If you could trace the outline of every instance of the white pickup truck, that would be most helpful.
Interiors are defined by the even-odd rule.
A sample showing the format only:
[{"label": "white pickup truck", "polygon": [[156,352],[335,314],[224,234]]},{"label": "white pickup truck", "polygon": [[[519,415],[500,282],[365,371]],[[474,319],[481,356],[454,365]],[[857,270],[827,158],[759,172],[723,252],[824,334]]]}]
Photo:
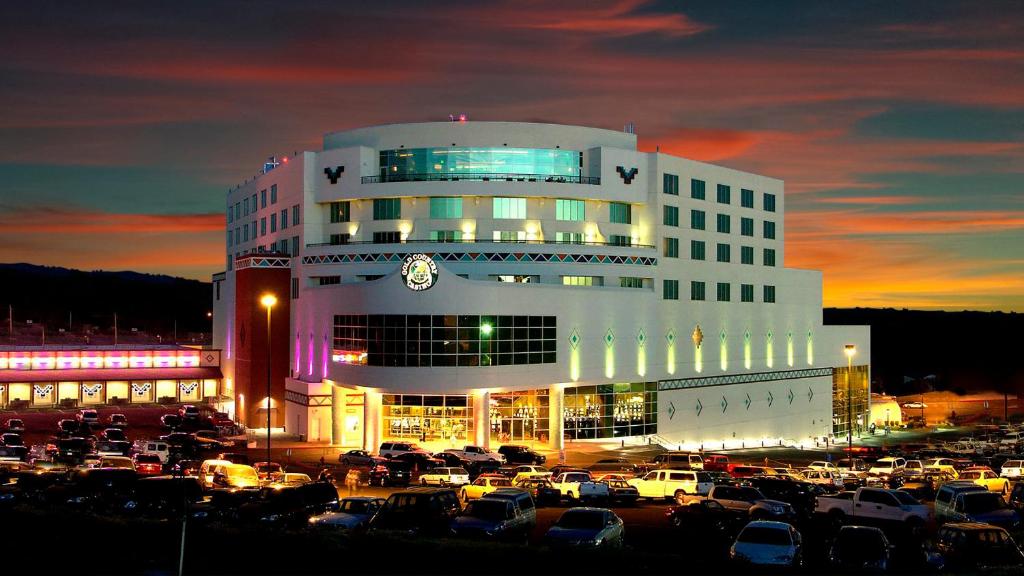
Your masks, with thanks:
[{"label": "white pickup truck", "polygon": [[867,523],[871,524],[902,523],[912,530],[920,530],[928,520],[930,515],[929,509],[906,492],[881,488],[863,487],[853,491],[846,491],[832,496],[818,495],[815,512],[826,515],[837,524],[852,522],[858,524]]},{"label": "white pickup truck", "polygon": [[571,502],[577,500],[581,501],[600,500],[607,501],[610,495],[610,490],[608,484],[594,482],[589,472],[574,471],[560,473],[551,480],[552,487],[559,490],[562,497],[567,499]]},{"label": "white pickup truck", "polygon": [[681,470],[661,469],[652,471],[642,477],[632,478],[627,481],[629,485],[636,487],[641,498],[673,498],[681,502],[684,497],[689,496],[702,495],[706,496],[715,485],[709,474],[704,472]]},{"label": "white pickup truck", "polygon": [[490,451],[478,446],[472,445],[467,445],[460,449],[447,449],[443,452],[455,454],[464,460],[471,462],[483,462],[492,461],[500,463],[504,463],[505,459],[503,455],[499,453]]}]

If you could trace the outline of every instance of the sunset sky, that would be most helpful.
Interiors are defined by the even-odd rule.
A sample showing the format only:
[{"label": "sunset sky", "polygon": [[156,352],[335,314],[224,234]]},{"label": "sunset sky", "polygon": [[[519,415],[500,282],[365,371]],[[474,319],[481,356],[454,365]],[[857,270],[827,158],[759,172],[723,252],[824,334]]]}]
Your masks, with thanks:
[{"label": "sunset sky", "polygon": [[205,279],[223,268],[223,209],[227,188],[255,174],[266,156],[320,148],[323,132],[376,124],[442,120],[460,111],[473,120],[540,121],[620,129],[629,120],[636,124],[641,146],[784,179],[787,193],[787,266],[823,270],[826,305],[1024,311],[1024,2],[680,1],[341,2],[307,1],[54,2],[34,0],[4,11],[0,36],[0,262],[29,262],[78,268],[156,272]]}]

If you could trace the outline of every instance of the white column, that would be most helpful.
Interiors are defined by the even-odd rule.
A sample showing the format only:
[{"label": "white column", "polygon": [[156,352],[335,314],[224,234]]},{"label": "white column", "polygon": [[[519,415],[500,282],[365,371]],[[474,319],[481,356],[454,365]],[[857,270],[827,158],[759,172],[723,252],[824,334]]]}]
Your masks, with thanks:
[{"label": "white column", "polygon": [[564,418],[563,414],[564,396],[564,390],[562,384],[555,384],[549,387],[549,445],[552,450],[561,451],[564,447]]},{"label": "white column", "polygon": [[332,424],[331,429],[332,433],[331,438],[331,444],[342,446],[346,445],[345,433],[344,429],[345,425],[346,399],[345,389],[332,384],[332,394],[331,417]]},{"label": "white column", "polygon": [[489,420],[490,394],[489,390],[477,390],[472,393],[474,428],[475,444],[489,450],[490,442],[490,427]]},{"label": "white column", "polygon": [[381,413],[381,408],[382,394],[366,390],[364,394],[363,437],[363,449],[368,451],[375,452],[379,449],[380,441]]}]

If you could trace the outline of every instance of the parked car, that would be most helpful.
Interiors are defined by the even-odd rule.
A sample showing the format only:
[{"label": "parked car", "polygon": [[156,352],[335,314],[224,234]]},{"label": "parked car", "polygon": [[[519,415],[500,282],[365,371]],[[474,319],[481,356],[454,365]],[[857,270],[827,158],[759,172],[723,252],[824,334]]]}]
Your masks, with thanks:
[{"label": "parked car", "polygon": [[231,418],[226,412],[214,412],[210,418],[212,424],[218,428],[232,428],[235,426],[235,422]]},{"label": "parked car", "polygon": [[280,463],[274,462],[257,462],[253,464],[253,466],[259,478],[262,482],[276,482],[285,472],[283,467]]},{"label": "parked car", "polygon": [[951,522],[977,522],[990,524],[1010,530],[1016,529],[1020,524],[1020,517],[1017,511],[1004,501],[1003,497],[999,494],[988,491],[971,491],[969,492],[962,492],[954,496],[951,507],[943,509],[942,515],[937,515],[937,519],[940,523]]},{"label": "parked car", "polygon": [[126,441],[114,441],[104,440],[96,443],[96,450],[98,455],[103,456],[131,456],[131,445]]},{"label": "parked car", "polygon": [[395,460],[387,460],[379,462],[371,468],[368,474],[368,481],[369,485],[386,486],[408,486],[411,481],[411,469],[408,463]]},{"label": "parked car", "polygon": [[1000,467],[1000,475],[1001,477],[1013,480],[1020,480],[1024,471],[1024,460],[1005,460]]},{"label": "parked car", "polygon": [[243,453],[219,453],[216,458],[220,460],[225,460],[234,464],[249,465],[250,461],[248,455]]},{"label": "parked car", "polygon": [[594,479],[600,481],[609,476],[628,479],[634,477],[638,474],[638,467],[634,464],[627,462],[598,462],[586,467]]},{"label": "parked car", "polygon": [[686,452],[671,451],[658,454],[648,463],[653,468],[662,468],[680,470],[703,470],[704,466],[702,457],[698,454]]},{"label": "parked car", "polygon": [[452,453],[464,460],[471,461],[495,461],[501,463],[505,463],[505,457],[500,453],[490,451],[482,447],[473,445],[467,445],[460,449],[447,449],[443,452]]},{"label": "parked car", "polygon": [[504,476],[493,474],[486,474],[479,477],[470,484],[463,486],[459,493],[460,497],[463,501],[467,501],[483,497],[490,492],[503,487],[512,487],[512,481]]},{"label": "parked car", "polygon": [[862,487],[853,492],[848,491],[829,496],[821,495],[817,497],[816,513],[826,515],[835,524],[845,524],[849,522],[877,524],[884,523],[897,523],[914,532],[919,532],[930,517],[930,512],[927,506],[921,504],[908,493],[895,490],[880,488]]},{"label": "parked car", "polygon": [[741,530],[729,552],[730,560],[738,564],[757,566],[783,566],[799,568],[803,565],[802,537],[794,527],[783,522],[767,521],[752,521]]},{"label": "parked car", "polygon": [[639,492],[636,487],[629,485],[626,477],[605,477],[601,482],[607,485],[609,490],[609,494],[608,498],[610,503],[632,506],[635,505],[639,497]]},{"label": "parked car", "polygon": [[807,467],[807,469],[814,470],[827,470],[835,472],[840,472],[839,467],[835,464],[831,462],[825,461],[812,461]]},{"label": "parked car", "polygon": [[116,441],[127,441],[127,437],[124,431],[120,428],[106,428],[100,433],[100,437],[105,440]]},{"label": "parked car", "polygon": [[192,507],[193,511],[204,499],[202,488],[198,478],[192,477],[170,476],[155,476],[157,477],[141,478],[135,484],[131,499],[125,503],[125,509],[133,514],[153,519],[168,520],[179,520],[186,506]]},{"label": "parked car", "polygon": [[724,484],[725,485],[736,485],[738,482],[732,475],[727,472],[717,471],[705,471],[704,473],[710,478],[714,485]]},{"label": "parked car", "polygon": [[558,489],[563,497],[570,502],[579,502],[598,501],[607,502],[610,495],[610,490],[608,484],[594,482],[589,471],[568,471],[551,477],[552,486]]},{"label": "parked car", "polygon": [[6,431],[11,432],[21,433],[25,431],[25,426],[23,420],[19,418],[11,418],[6,421],[5,427]]},{"label": "parked car", "polygon": [[1009,479],[998,476],[994,471],[986,467],[981,468],[969,468],[959,473],[959,479],[965,481],[970,481],[983,487],[992,492],[997,492],[1007,497],[1011,489]]},{"label": "parked car", "polygon": [[790,523],[796,521],[796,514],[793,507],[785,502],[767,499],[757,488],[742,486],[714,486],[708,494],[708,499],[717,501],[729,510],[745,515],[754,520],[776,520]]},{"label": "parked car", "polygon": [[829,565],[833,570],[843,572],[857,572],[876,573],[885,572],[889,569],[890,561],[890,545],[884,533],[878,527],[858,526],[841,526],[829,550]]},{"label": "parked car", "polygon": [[[464,459],[454,452],[442,452],[433,453],[433,458],[442,462],[444,467],[464,468],[469,469],[472,462]],[[495,461],[493,464],[501,464]]]},{"label": "parked car", "polygon": [[943,485],[937,490],[934,503],[935,517],[940,523],[946,521],[951,521],[952,510],[957,496],[964,492],[981,492],[986,491],[986,489],[971,482],[965,482],[953,481]]},{"label": "parked car", "polygon": [[925,470],[930,470],[943,473],[953,479],[957,478],[959,473],[952,458],[934,458],[923,461]]},{"label": "parked car", "polygon": [[80,424],[78,420],[68,419],[62,419],[57,422],[58,433],[73,434],[79,432]]},{"label": "parked car", "polygon": [[78,422],[91,426],[99,426],[99,414],[97,410],[93,409],[80,409],[76,415]]},{"label": "parked car", "polygon": [[525,446],[517,445],[504,445],[499,448],[497,452],[503,456],[507,464],[532,464],[543,465],[546,461],[546,457]]},{"label": "parked car", "polygon": [[167,463],[170,457],[170,446],[165,442],[160,441],[138,440],[133,443],[132,448],[133,452],[141,453],[154,454],[158,455],[162,463]]},{"label": "parked car", "polygon": [[624,538],[624,523],[613,511],[602,508],[577,507],[566,510],[544,535],[544,543],[553,548],[573,547],[578,548],[618,548],[622,546]]},{"label": "parked car", "polygon": [[686,496],[699,495],[705,495],[710,492],[714,485],[708,473],[684,470],[664,469],[658,469],[650,472],[641,478],[635,478],[628,480],[628,484],[637,488],[640,498],[673,498],[679,501]]},{"label": "parked car", "polygon": [[163,465],[158,455],[151,453],[135,454],[133,458],[136,472],[141,476],[157,476],[163,474]]},{"label": "parked car", "polygon": [[381,444],[379,451],[380,456],[387,458],[392,458],[401,454],[412,453],[421,453],[429,456],[429,452],[421,448],[417,444],[410,442],[385,442]]},{"label": "parked car", "polygon": [[833,471],[825,470],[807,470],[802,473],[806,482],[818,485],[831,490],[837,490],[844,487],[844,481],[841,475]]},{"label": "parked car", "polygon": [[398,454],[392,457],[393,460],[408,463],[411,472],[421,474],[427,472],[436,468],[444,466],[444,461],[434,458],[427,452],[408,452],[406,453]]},{"label": "parked car", "polygon": [[375,465],[382,458],[373,456],[367,450],[350,450],[339,455],[339,463],[340,463],[346,466],[367,466],[367,467]]},{"label": "parked car", "polygon": [[14,446],[24,446],[24,442],[20,433],[11,432],[7,432],[0,435],[0,445],[13,447]]},{"label": "parked car", "polygon": [[115,428],[126,428],[128,425],[128,421],[126,415],[122,413],[113,413],[108,416],[107,422],[107,426]]},{"label": "parked car", "polygon": [[181,425],[182,421],[181,417],[177,414],[165,414],[160,417],[160,423],[164,428],[173,430],[174,429]]},{"label": "parked car", "polygon": [[712,471],[719,472],[728,472],[730,467],[730,461],[728,456],[717,454],[703,455],[703,470],[710,472]]},{"label": "parked car", "polygon": [[213,459],[204,461],[200,467],[199,476],[204,488],[254,488],[259,486],[260,481],[255,469],[250,466],[242,464],[235,464],[226,460]]},{"label": "parked car", "polygon": [[513,468],[514,475],[512,476],[513,482],[524,478],[539,477],[545,477],[549,478],[553,475],[549,470],[541,466],[535,465],[520,465]]},{"label": "parked car", "polygon": [[671,526],[686,533],[688,538],[695,538],[701,541],[713,541],[716,545],[725,542],[731,545],[736,534],[740,528],[746,524],[747,518],[733,511],[726,508],[718,501],[706,500],[694,500],[688,503],[670,507],[666,512],[666,516]]},{"label": "parked car", "polygon": [[118,455],[119,456],[101,456],[99,460],[98,467],[103,468],[124,468],[136,471],[136,469],[132,458]]},{"label": "parked car", "polygon": [[810,518],[814,512],[817,496],[821,491],[816,485],[807,482],[788,480],[777,477],[753,477],[746,482],[757,489],[767,498],[789,504],[800,519]]},{"label": "parked car", "polygon": [[423,485],[454,486],[461,486],[469,483],[469,474],[464,468],[438,467],[420,475],[419,482]]},{"label": "parked car", "polygon": [[469,473],[471,482],[483,474],[498,474],[501,467],[500,463],[488,461],[482,461],[478,462],[470,462],[462,467],[466,468]]},{"label": "parked car", "polygon": [[[773,476],[778,475],[773,467],[750,465],[732,465],[729,471],[730,475],[737,479],[742,478],[748,478],[756,476]],[[822,471],[814,471],[819,473]]]},{"label": "parked car", "polygon": [[557,505],[561,500],[561,492],[552,485],[549,477],[528,477],[513,481],[514,487],[530,492],[537,506],[552,505]]},{"label": "parked car", "polygon": [[512,501],[500,499],[493,499],[488,496],[468,503],[460,515],[452,519],[450,527],[456,537],[487,538],[517,542],[525,542],[530,528],[523,513],[518,509]]},{"label": "parked car", "polygon": [[329,528],[350,531],[359,530],[366,527],[370,519],[385,502],[384,498],[368,497],[349,497],[341,500],[337,511],[328,512],[310,517],[308,523],[312,526],[320,528]]},{"label": "parked car", "polygon": [[500,488],[487,494],[483,499],[497,499],[512,502],[524,519],[528,530],[532,530],[536,526],[537,520],[536,507],[536,503],[529,491],[514,487],[512,488]]},{"label": "parked car", "polygon": [[190,419],[192,420],[200,418],[200,412],[198,407],[194,405],[183,405],[179,410],[178,415],[183,419]]},{"label": "parked car", "polygon": [[929,562],[934,568],[952,571],[968,570],[973,572],[992,567],[1019,566],[1024,564],[1024,555],[1005,529],[990,525],[975,523],[950,523],[940,528],[929,553]]},{"label": "parked car", "polygon": [[458,498],[451,488],[424,488],[420,487],[393,492],[369,522],[368,529],[371,533],[384,532],[396,532],[412,536],[425,535],[446,536],[450,534],[450,523],[461,511]]}]

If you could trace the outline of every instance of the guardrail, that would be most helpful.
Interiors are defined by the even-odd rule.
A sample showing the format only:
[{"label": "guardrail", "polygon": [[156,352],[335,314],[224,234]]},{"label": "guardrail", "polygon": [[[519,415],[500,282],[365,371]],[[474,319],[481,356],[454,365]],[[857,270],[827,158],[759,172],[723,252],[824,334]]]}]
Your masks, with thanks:
[{"label": "guardrail", "polygon": [[306,244],[306,247],[341,246],[352,245],[369,245],[376,244],[380,245],[393,244],[504,244],[552,245],[575,246],[606,246],[628,248],[637,248],[654,249],[655,245],[639,244],[631,244],[627,245],[605,242],[569,242],[550,240],[498,240],[488,239],[458,240],[445,240],[407,239],[396,242],[387,242],[383,243],[370,241],[352,241],[344,243],[316,243]]}]

